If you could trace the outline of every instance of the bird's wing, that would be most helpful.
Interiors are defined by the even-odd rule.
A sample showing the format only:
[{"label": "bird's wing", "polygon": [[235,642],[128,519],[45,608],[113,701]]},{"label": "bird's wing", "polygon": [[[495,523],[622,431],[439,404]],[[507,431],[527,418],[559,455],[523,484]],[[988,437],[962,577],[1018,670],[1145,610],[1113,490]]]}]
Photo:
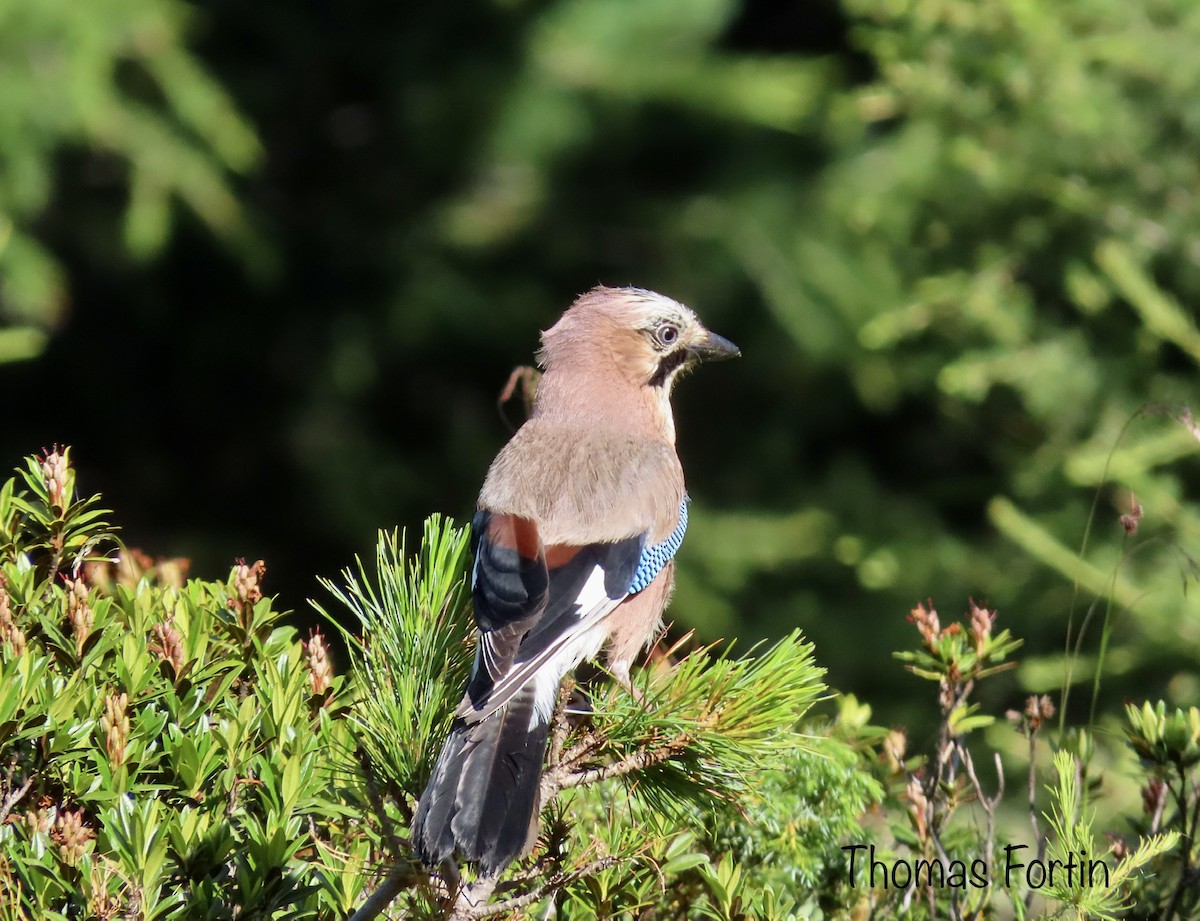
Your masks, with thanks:
[{"label": "bird's wing", "polygon": [[[475,557],[472,585],[479,636],[476,660],[463,702],[456,715],[473,722],[482,720],[504,706],[546,663],[575,644],[587,644],[592,629],[626,597],[642,556],[643,536],[577,547],[554,545],[547,548],[541,543],[535,521],[517,516],[480,511],[473,522]],[[595,649],[580,649],[576,659],[595,653]],[[556,687],[561,675],[553,676]]]},{"label": "bird's wing", "polygon": [[563,671],[597,652],[606,632],[594,630],[622,601],[651,583],[679,547],[687,525],[686,500],[680,504],[676,529],[662,541],[650,545],[646,535],[583,546],[542,545],[533,520],[481,511],[472,525],[475,548],[473,591],[479,635],[475,667],[457,715],[471,721],[480,721],[498,710],[553,661],[560,663],[547,678],[547,695],[556,690]]}]

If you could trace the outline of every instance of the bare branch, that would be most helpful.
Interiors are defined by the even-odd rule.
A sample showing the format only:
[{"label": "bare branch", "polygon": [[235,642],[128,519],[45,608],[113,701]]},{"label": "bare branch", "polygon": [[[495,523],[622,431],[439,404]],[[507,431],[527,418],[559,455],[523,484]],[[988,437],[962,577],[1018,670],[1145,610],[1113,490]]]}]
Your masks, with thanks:
[{"label": "bare branch", "polygon": [[[1185,890],[1190,883],[1191,871],[1191,860],[1195,831],[1194,821],[1199,815],[1193,815],[1193,821],[1189,822],[1189,805],[1187,789],[1187,774],[1183,765],[1177,765],[1179,786],[1177,790],[1172,790],[1175,794],[1181,833],[1180,845],[1181,863],[1179,879],[1163,916],[1164,921],[1171,921],[1181,904]],[[1196,809],[1200,811],[1200,797],[1197,797]]]},{"label": "bare branch", "polygon": [[[962,760],[965,770],[985,815],[985,841],[984,862],[986,867],[994,866],[994,854],[996,834],[996,813],[1005,793],[1005,780],[1001,758],[998,752],[993,753],[998,782],[996,792],[992,797],[987,796],[977,775],[973,759],[968,748],[962,745]],[[991,888],[990,878],[987,888]]]},{"label": "bare branch", "polygon": [[[0,825],[6,820],[12,809],[25,795],[32,785],[32,777],[28,777],[21,786],[11,790],[0,805]],[[10,770],[7,780],[7,785],[11,785],[12,771]]]},{"label": "bare branch", "polygon": [[549,769],[554,769],[562,762],[565,741],[570,729],[570,725],[566,715],[566,710],[575,686],[574,680],[569,679],[564,681],[560,689],[558,699],[552,719],[551,726],[551,731],[546,762]]},{"label": "bare branch", "polygon": [[577,771],[564,771],[565,764],[558,769],[548,772],[543,779],[543,800],[547,801],[563,790],[629,774],[667,761],[684,751],[690,740],[688,736],[682,733],[653,749],[640,748],[613,762],[594,768]]},{"label": "bare branch", "polygon": [[[1036,728],[1031,727],[1027,729],[1029,766],[1028,773],[1028,809],[1030,822],[1037,847],[1037,859],[1041,860],[1045,855],[1046,839],[1041,830],[1038,820],[1036,801],[1036,740],[1037,732]],[[1031,909],[1034,891],[1031,887],[1025,897],[1024,902],[1026,913]]]},{"label": "bare branch", "polygon": [[558,770],[568,770],[576,764],[582,761],[601,747],[605,738],[589,730],[569,749],[562,754],[557,766]]},{"label": "bare branch", "polygon": [[371,921],[384,911],[402,890],[413,885],[418,879],[409,865],[402,864],[393,868],[377,889],[373,892],[356,912],[350,916],[349,921]]},{"label": "bare branch", "polygon": [[468,921],[475,918],[487,916],[493,906],[488,905],[488,900],[496,886],[497,877],[481,877],[468,885],[461,887],[452,912],[448,917],[448,921]]}]

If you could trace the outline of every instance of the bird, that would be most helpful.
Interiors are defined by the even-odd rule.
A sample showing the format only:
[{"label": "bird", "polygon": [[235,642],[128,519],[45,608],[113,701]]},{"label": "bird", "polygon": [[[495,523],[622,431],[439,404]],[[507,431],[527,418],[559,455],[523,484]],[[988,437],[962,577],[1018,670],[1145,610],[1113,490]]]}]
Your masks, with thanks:
[{"label": "bird", "polygon": [[538,360],[542,373],[531,415],[499,452],[486,474],[471,527],[471,585],[477,631],[475,658],[463,697],[414,814],[411,838],[418,858],[430,869],[456,857],[475,864],[481,877],[494,878],[533,847],[537,836],[542,774],[552,718],[564,677],[579,663],[604,653],[608,672],[632,691],[631,665],[658,632],[673,586],[673,559],[687,528],[688,503],[670,399],[676,380],[701,361],[741,355],[734,343],[706,329],[690,308],[666,296],[641,288],[598,286],[581,295],[543,335]]}]

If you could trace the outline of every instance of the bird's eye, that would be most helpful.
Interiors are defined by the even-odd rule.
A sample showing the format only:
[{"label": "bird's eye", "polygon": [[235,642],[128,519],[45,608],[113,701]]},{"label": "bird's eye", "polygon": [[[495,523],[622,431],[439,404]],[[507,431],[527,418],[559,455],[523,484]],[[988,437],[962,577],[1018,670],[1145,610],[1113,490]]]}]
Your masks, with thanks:
[{"label": "bird's eye", "polygon": [[655,335],[657,340],[663,347],[670,347],[677,341],[679,334],[678,328],[674,325],[670,323],[663,323],[656,328]]}]

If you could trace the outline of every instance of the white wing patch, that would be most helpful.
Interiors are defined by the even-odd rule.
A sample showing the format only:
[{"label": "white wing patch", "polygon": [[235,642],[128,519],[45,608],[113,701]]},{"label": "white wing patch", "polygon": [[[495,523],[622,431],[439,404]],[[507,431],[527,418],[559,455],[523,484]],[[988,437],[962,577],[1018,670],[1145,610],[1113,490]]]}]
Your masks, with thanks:
[{"label": "white wing patch", "polygon": [[557,703],[561,682],[566,673],[582,661],[595,657],[608,635],[602,618],[618,604],[605,592],[605,572],[597,565],[584,585],[577,602],[583,612],[604,612],[592,618],[585,614],[578,625],[566,634],[549,650],[550,656],[534,673],[535,699],[530,721],[531,730],[538,722],[549,721]]},{"label": "white wing patch", "polygon": [[466,700],[457,714],[475,722],[485,719],[501,708],[519,688],[532,680],[535,685],[535,699],[531,725],[539,719],[549,719],[556,703],[560,684],[564,675],[578,663],[597,654],[607,637],[606,617],[626,597],[610,598],[605,590],[605,571],[597,565],[586,580],[575,602],[580,610],[577,622],[566,632],[533,658],[517,663],[490,689],[487,702],[483,708],[476,710]]}]

